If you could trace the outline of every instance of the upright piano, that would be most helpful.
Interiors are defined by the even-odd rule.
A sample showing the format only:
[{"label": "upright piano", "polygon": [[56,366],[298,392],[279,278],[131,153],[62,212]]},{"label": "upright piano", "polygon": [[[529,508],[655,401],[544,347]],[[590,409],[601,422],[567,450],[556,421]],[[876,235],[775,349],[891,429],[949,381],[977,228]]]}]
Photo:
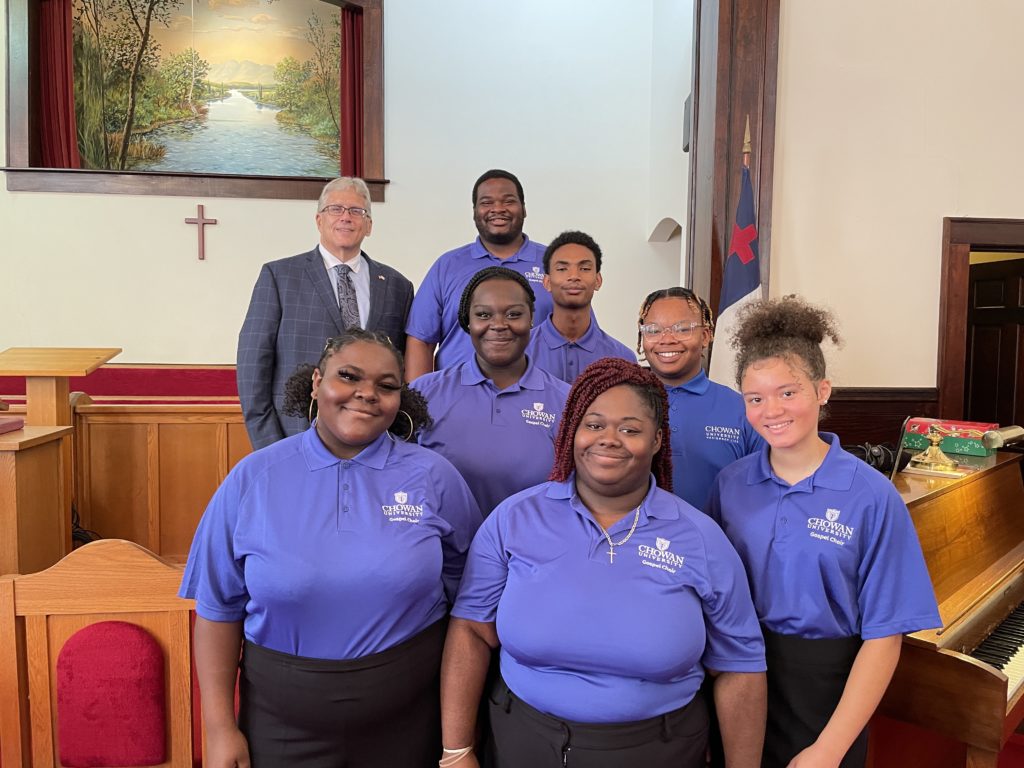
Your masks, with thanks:
[{"label": "upright piano", "polygon": [[968,768],[996,768],[998,753],[1024,717],[1024,569],[1024,487],[1019,454],[998,453],[992,465],[958,480],[900,473],[894,481],[910,510],[923,550],[939,606],[943,627],[906,635],[897,671],[879,708],[879,714],[943,733],[965,744]]}]

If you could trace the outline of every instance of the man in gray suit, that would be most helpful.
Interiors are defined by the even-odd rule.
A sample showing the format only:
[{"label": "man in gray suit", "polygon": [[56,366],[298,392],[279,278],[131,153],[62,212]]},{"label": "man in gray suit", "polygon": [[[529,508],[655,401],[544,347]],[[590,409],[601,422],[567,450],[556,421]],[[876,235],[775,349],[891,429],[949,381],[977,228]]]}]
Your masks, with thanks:
[{"label": "man in gray suit", "polygon": [[354,325],[386,334],[398,348],[404,350],[406,321],[413,296],[413,284],[396,270],[370,259],[361,249],[362,242],[372,231],[371,204],[368,187],[360,178],[339,177],[326,185],[321,194],[315,216],[321,242],[310,252],[265,264],[255,285],[247,314],[239,335],[237,358],[237,384],[247,430],[255,450],[303,430],[309,425],[302,419],[281,414],[285,382],[299,365],[317,362],[327,339]]}]

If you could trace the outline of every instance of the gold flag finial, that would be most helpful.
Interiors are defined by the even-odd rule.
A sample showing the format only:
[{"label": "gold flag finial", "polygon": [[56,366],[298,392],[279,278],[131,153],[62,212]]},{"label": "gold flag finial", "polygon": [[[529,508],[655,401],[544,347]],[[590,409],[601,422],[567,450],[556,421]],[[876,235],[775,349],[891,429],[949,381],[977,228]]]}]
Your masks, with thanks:
[{"label": "gold flag finial", "polygon": [[749,113],[746,117],[746,121],[743,146],[742,151],[745,154],[750,154],[752,151],[751,139],[750,122]]}]

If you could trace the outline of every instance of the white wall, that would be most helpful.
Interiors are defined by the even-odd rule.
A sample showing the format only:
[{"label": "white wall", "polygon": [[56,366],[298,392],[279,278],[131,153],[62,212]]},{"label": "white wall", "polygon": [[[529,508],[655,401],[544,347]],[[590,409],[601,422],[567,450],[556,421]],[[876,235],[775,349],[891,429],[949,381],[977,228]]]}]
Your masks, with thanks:
[{"label": "white wall", "polygon": [[[657,192],[649,174],[663,141],[652,129],[652,66],[655,18],[669,12],[670,0],[625,3],[528,0],[506,5],[459,0],[440,5],[411,0],[386,0],[385,9],[386,143],[387,203],[374,205],[374,233],[364,248],[418,282],[438,253],[474,238],[469,197],[473,180],[488,167],[506,167],[519,175],[527,189],[527,234],[545,242],[565,228],[582,228],[595,236],[606,252],[605,287],[595,303],[603,326],[628,344],[634,337],[636,307],[645,292],[678,281],[678,250],[647,244]],[[238,331],[260,263],[306,250],[316,243],[313,202],[5,192],[0,188],[0,277],[5,291],[0,307],[0,350],[12,345],[123,346],[118,362],[232,363]],[[207,228],[206,261],[196,259],[196,228],[182,223],[201,201],[218,225]],[[677,52],[679,64],[689,82],[690,47]],[[677,194],[671,209],[686,211]],[[690,16],[681,14],[689,35]],[[685,190],[685,166],[678,179]],[[671,62],[662,50],[659,62]]]},{"label": "white wall", "polygon": [[949,216],[1024,218],[1024,100],[1020,99],[1024,57],[1020,37],[1024,24],[1024,4],[1018,0],[921,0],[845,2],[838,0],[787,0],[782,3],[774,183],[771,295],[796,292],[832,306],[842,324],[848,344],[836,357],[835,382],[843,386],[935,386],[942,217]]},{"label": "white wall", "polygon": [[[651,102],[649,171],[648,232],[651,240],[664,244],[654,246],[668,257],[676,259],[679,265],[679,276],[685,275],[685,245],[688,226],[688,189],[689,155],[683,152],[684,104],[691,90],[693,51],[693,0],[655,0],[653,7],[653,40],[651,68]],[[679,226],[667,241],[663,239],[673,228],[673,224]]]}]

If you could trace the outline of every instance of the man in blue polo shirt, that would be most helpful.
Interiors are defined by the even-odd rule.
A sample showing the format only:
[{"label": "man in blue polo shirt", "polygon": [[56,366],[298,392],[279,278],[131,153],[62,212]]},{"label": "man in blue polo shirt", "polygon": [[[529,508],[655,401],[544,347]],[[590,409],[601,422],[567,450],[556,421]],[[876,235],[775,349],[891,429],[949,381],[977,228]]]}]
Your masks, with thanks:
[{"label": "man in blue polo shirt", "polygon": [[603,331],[598,325],[591,304],[595,293],[602,285],[601,267],[602,251],[592,237],[580,231],[565,231],[550,243],[543,255],[544,286],[551,294],[554,305],[552,315],[535,326],[526,354],[534,364],[555,376],[571,384],[582,370],[598,359],[610,356],[636,363],[636,356],[629,348]]},{"label": "man in blue polo shirt", "polygon": [[473,217],[480,236],[473,242],[443,254],[430,268],[414,299],[407,324],[406,359],[406,376],[409,382],[426,373],[448,367],[472,359],[473,352],[468,335],[463,332],[458,323],[459,298],[471,277],[484,267],[495,265],[504,266],[523,274],[531,284],[536,295],[534,322],[538,323],[552,314],[551,294],[544,288],[542,266],[544,246],[529,239],[522,231],[526,214],[524,190],[518,178],[508,171],[494,169],[486,172],[475,182],[472,193]]}]

